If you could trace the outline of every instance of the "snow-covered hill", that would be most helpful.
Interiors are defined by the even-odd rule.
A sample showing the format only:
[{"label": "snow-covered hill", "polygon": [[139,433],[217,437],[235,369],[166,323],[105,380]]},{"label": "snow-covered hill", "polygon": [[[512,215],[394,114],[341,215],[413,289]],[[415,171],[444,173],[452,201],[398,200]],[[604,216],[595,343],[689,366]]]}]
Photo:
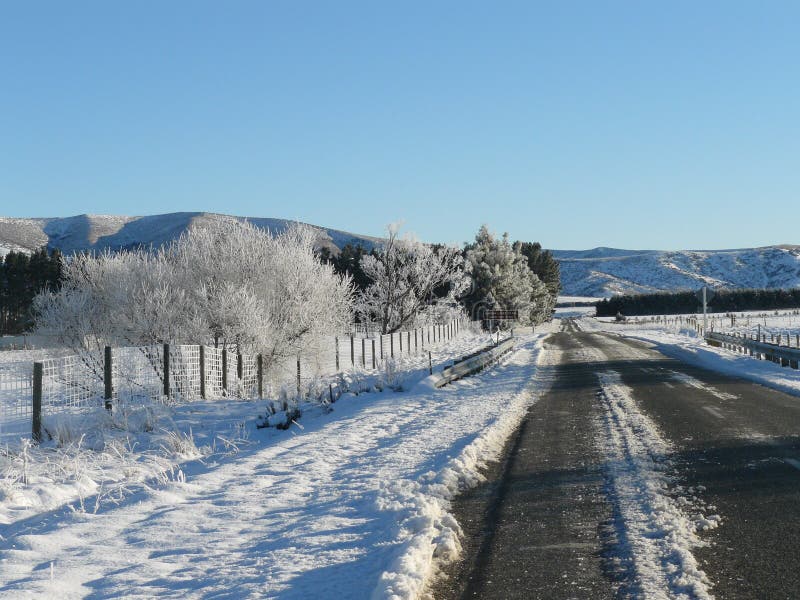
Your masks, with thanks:
[{"label": "snow-covered hill", "polygon": [[697,251],[630,251],[605,248],[583,251],[554,251],[555,257],[561,262],[562,294],[580,296],[608,296],[621,293],[646,293],[662,290],[695,289],[705,284],[722,288],[779,288],[800,286],[800,246],[771,246],[749,249]]},{"label": "snow-covered hill", "polygon": [[[187,212],[135,217],[103,215],[81,215],[63,218],[36,218],[32,219],[0,217],[0,256],[11,250],[31,251],[45,245],[59,249],[66,253],[92,249],[117,249],[135,246],[159,246],[176,238],[193,225],[207,221],[232,217],[213,213]],[[333,250],[351,242],[372,247],[378,238],[318,227],[320,232],[319,245]],[[282,231],[291,222],[284,219],[233,217],[239,219],[246,219],[257,226],[274,231]]]},{"label": "snow-covered hill", "polygon": [[[716,287],[733,288],[800,287],[800,246],[770,246],[761,248],[729,250],[689,251],[627,250],[601,247],[589,250],[555,250],[554,254],[561,264],[563,295],[601,297],[621,293],[645,293],[661,290],[694,289],[706,284]],[[139,246],[158,246],[174,239],[193,225],[207,221],[232,217],[214,213],[191,212],[134,217],[101,215],[81,215],[64,218],[0,218],[0,256],[11,250],[31,251],[43,245],[59,248],[66,253],[90,249],[115,249]],[[334,250],[348,243],[360,244],[370,248],[380,239],[318,226],[320,232],[318,245]],[[274,231],[282,231],[290,222],[285,219],[234,217],[247,220],[260,227]]]}]

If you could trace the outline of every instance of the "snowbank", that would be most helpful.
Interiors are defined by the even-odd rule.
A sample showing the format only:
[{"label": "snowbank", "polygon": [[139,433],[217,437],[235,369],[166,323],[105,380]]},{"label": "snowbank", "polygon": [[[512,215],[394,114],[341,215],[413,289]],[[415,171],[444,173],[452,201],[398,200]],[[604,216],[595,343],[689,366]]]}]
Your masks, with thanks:
[{"label": "snowbank", "polygon": [[[85,468],[79,461],[64,498],[86,483],[79,499],[66,507],[52,509],[57,499],[40,504],[30,503],[30,491],[48,489],[44,480],[30,487],[21,482],[6,502],[0,549],[0,596],[116,597],[141,596],[299,598],[413,598],[420,595],[438,560],[449,560],[459,554],[458,525],[449,513],[449,501],[462,488],[481,481],[480,466],[497,455],[536,395],[536,362],[541,354],[543,333],[523,338],[521,347],[491,368],[438,391],[415,386],[407,377],[402,386],[407,392],[344,394],[330,412],[322,406],[308,412],[287,431],[255,428],[258,403],[230,401],[184,405],[155,420],[163,429],[134,435],[130,447],[139,442],[147,448],[125,448],[110,472]],[[102,450],[73,452],[78,458],[113,455],[114,441],[106,439]],[[124,478],[138,464],[160,476]],[[416,382],[428,374],[420,367]],[[158,450],[147,440],[160,440]]]}]

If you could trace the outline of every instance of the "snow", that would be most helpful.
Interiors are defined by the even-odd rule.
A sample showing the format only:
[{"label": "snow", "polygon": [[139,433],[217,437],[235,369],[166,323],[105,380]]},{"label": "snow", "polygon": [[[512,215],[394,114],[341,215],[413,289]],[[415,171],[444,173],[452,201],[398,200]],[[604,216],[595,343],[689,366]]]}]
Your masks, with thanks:
[{"label": "snow", "polygon": [[[480,466],[496,457],[544,383],[536,379],[536,366],[542,355],[543,333],[521,337],[518,349],[477,376],[437,390],[415,384],[427,374],[421,368],[402,384],[406,392],[344,394],[328,413],[322,406],[305,412],[302,419],[288,431],[255,428],[256,417],[263,404],[241,401],[184,404],[157,414],[131,415],[142,427],[122,448],[109,429],[99,451],[41,449],[53,453],[52,474],[31,470],[40,481],[10,483],[7,495],[1,495],[0,597],[151,597],[156,596],[254,598],[416,598],[439,563],[459,554],[459,526],[449,512],[449,502],[460,489],[480,482]],[[57,505],[80,491],[80,497],[64,508]],[[449,356],[463,354],[466,339]],[[54,497],[33,498],[48,488]],[[473,348],[486,341],[472,337]],[[62,487],[51,485],[57,474]],[[437,369],[447,362],[441,355]]]},{"label": "snow", "polygon": [[619,372],[608,370],[598,375],[601,387],[599,397],[605,410],[600,444],[607,459],[607,471],[610,482],[610,495],[615,515],[614,530],[618,547],[618,568],[627,574],[630,585],[627,591],[630,597],[687,599],[694,598],[701,600],[712,598],[710,582],[692,554],[692,549],[706,544],[697,536],[698,531],[716,527],[721,519],[715,515],[690,520],[670,493],[671,445],[661,435],[654,423],[640,411],[629,388],[621,383]]},{"label": "snow", "polygon": [[[605,331],[646,342],[667,356],[701,367],[732,376],[747,379],[774,389],[800,396],[800,370],[795,370],[728,350],[707,345],[704,339],[691,328],[655,323],[643,323],[617,324],[608,320],[585,318],[578,321],[579,327],[587,331]],[[767,326],[761,331],[796,331],[794,323],[800,326],[800,317],[787,313],[767,318]],[[755,316],[749,326],[742,325],[741,330],[755,329]],[[777,325],[778,321],[783,321],[784,326]]]},{"label": "snow", "polygon": [[[40,218],[32,219],[0,217],[0,255],[4,249],[16,249],[30,252],[44,245],[56,247],[67,253],[89,249],[120,248],[159,246],[172,241],[196,224],[226,219],[227,215],[212,213],[186,212],[144,216],[93,215],[79,215],[62,218]],[[348,243],[359,244],[370,250],[379,242],[378,238],[333,229],[317,228],[319,232],[318,245],[334,250]],[[247,220],[259,228],[276,232],[284,231],[293,221],[282,219],[251,217],[234,217],[240,220]]]},{"label": "snow", "polygon": [[800,252],[796,246],[769,246],[771,247],[731,250],[631,251],[603,248],[587,251],[554,251],[554,256],[560,262],[562,287],[565,295],[607,296],[628,293],[647,293],[663,290],[696,289],[704,284],[728,288],[784,288],[800,286]]}]

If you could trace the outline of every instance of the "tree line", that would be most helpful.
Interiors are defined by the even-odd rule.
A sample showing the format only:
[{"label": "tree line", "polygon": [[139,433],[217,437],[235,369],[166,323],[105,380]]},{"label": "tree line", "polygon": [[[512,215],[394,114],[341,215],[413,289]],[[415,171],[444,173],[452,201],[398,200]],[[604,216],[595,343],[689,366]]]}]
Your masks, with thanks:
[{"label": "tree line", "polygon": [[43,247],[31,254],[13,251],[0,258],[0,335],[16,335],[27,331],[32,325],[31,305],[35,296],[43,290],[56,290],[60,284],[62,268],[61,253],[57,250],[51,250]]},{"label": "tree line", "polygon": [[[649,294],[619,295],[596,303],[597,316],[614,316],[620,313],[626,316],[681,314],[702,312],[702,306],[694,291],[682,291],[678,292],[661,292]],[[712,312],[738,312],[754,310],[774,310],[800,307],[800,287],[790,289],[752,289],[718,290],[709,304]]]},{"label": "tree line", "polygon": [[351,279],[357,293],[355,320],[362,322],[377,322],[384,333],[396,331],[421,318],[446,321],[457,316],[453,312],[464,310],[475,320],[480,320],[487,311],[498,310],[515,312],[523,324],[536,324],[550,319],[561,287],[559,264],[550,251],[544,250],[538,242],[511,242],[506,234],[498,238],[484,225],[480,229],[474,241],[459,248],[436,244],[424,244],[414,239],[400,238],[396,227],[390,225],[386,242],[370,250],[360,245],[346,244],[336,256],[326,248],[319,251],[322,260],[332,265],[336,272]]},{"label": "tree line", "polygon": [[473,319],[480,319],[486,310],[513,311],[522,323],[535,324],[551,319],[560,285],[559,266],[553,255],[534,242],[511,242],[506,234],[498,238],[483,225],[472,243],[460,247],[423,243],[411,237],[399,235],[398,226],[389,226],[387,239],[372,249],[347,244],[337,255],[314,248],[314,229],[294,227],[276,236],[248,224],[227,222],[188,232],[160,250],[134,248],[113,252],[77,254],[65,259],[56,251],[41,249],[30,255],[11,251],[4,259],[0,271],[0,334],[27,332],[36,321],[40,332],[58,336],[66,345],[86,349],[109,342],[138,345],[163,341],[194,343],[201,339],[224,345],[231,343],[273,356],[312,344],[325,331],[339,331],[352,321],[376,324],[384,334],[417,326],[447,322],[466,313]]}]

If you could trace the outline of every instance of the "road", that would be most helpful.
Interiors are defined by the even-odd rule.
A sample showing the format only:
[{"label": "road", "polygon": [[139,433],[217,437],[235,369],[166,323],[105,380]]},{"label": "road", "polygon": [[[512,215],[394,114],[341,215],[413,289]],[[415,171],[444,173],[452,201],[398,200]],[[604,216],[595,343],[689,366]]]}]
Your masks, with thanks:
[{"label": "road", "polygon": [[487,483],[460,496],[452,507],[465,532],[463,561],[451,566],[431,590],[435,598],[691,598],[799,598],[800,590],[800,399],[742,380],[699,369],[664,356],[644,344],[609,334],[581,332],[568,320],[562,331],[549,337],[547,344],[553,386],[536,401],[507,447],[503,461],[489,468]]}]

